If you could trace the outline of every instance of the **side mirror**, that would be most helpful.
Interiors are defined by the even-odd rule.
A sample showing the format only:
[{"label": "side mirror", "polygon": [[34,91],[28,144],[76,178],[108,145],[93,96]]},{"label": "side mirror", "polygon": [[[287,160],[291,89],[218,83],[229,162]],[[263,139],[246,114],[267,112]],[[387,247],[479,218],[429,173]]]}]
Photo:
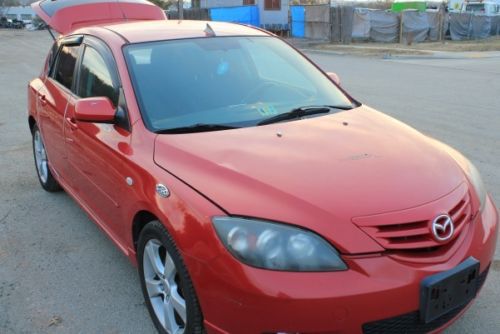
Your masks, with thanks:
[{"label": "side mirror", "polygon": [[92,97],[88,98],[84,98],[77,101],[75,105],[75,119],[79,121],[87,122],[102,123],[114,123],[115,121],[116,108],[113,105],[109,98],[105,97]]},{"label": "side mirror", "polygon": [[340,78],[336,73],[332,72],[327,72],[326,74],[328,75],[330,79],[338,85],[340,86]]}]

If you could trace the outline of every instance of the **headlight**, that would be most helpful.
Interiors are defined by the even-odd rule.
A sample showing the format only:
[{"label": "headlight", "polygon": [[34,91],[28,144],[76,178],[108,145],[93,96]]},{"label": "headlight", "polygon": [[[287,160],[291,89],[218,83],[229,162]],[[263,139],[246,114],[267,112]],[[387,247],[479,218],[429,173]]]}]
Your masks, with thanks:
[{"label": "headlight", "polygon": [[255,267],[273,270],[288,271],[333,271],[346,270],[347,266],[340,257],[338,252],[327,242],[319,236],[309,231],[287,225],[250,219],[227,217],[214,217],[213,222],[218,235],[231,254],[244,263]]},{"label": "headlight", "polygon": [[464,171],[473,187],[478,198],[480,203],[480,213],[484,208],[486,200],[487,192],[479,172],[472,162],[469,161],[466,157],[456,150],[443,143],[437,143],[446,149],[448,153],[457,163],[462,169]]},{"label": "headlight", "polygon": [[466,172],[469,178],[469,180],[473,186],[478,197],[480,202],[480,212],[482,212],[484,208],[486,200],[487,192],[483,182],[480,174],[476,167],[469,161],[469,163],[468,172],[466,169]]}]

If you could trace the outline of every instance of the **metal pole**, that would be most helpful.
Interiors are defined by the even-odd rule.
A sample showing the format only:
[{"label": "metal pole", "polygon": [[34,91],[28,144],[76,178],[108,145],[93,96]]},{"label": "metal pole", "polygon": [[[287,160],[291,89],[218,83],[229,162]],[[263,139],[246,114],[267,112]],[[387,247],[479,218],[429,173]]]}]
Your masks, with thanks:
[{"label": "metal pole", "polygon": [[56,38],[51,30],[50,26],[47,25],[47,29],[49,33],[50,34],[54,41],[56,41]]}]

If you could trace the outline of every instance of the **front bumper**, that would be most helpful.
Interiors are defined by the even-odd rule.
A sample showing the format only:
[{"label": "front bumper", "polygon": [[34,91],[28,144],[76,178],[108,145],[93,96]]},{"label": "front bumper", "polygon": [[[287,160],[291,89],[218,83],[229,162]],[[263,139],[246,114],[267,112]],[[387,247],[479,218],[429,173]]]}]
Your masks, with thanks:
[{"label": "front bumper", "polygon": [[406,325],[413,333],[422,333],[441,330],[458,318],[468,305],[453,311],[427,325],[421,324],[418,319],[420,281],[425,277],[453,268],[470,256],[480,261],[480,271],[483,282],[495,251],[498,229],[498,212],[489,196],[483,213],[475,218],[463,243],[447,261],[440,263],[410,263],[384,254],[344,257],[350,269],[342,272],[307,273],[278,272],[252,268],[242,264],[230,256],[220,256],[209,263],[202,263],[192,258],[188,260],[204,316],[207,333],[255,334],[260,333],[396,333],[405,332]]},{"label": "front bumper", "polygon": [[[383,333],[387,334],[412,333],[421,333],[438,332],[448,326],[462,315],[472,303],[468,303],[451,311],[436,319],[428,323],[423,323],[420,319],[419,311],[416,311],[400,315],[390,318],[376,321],[364,324],[362,328],[364,334],[374,334]],[[489,267],[479,275],[477,282],[478,292],[484,284],[488,273]]]}]

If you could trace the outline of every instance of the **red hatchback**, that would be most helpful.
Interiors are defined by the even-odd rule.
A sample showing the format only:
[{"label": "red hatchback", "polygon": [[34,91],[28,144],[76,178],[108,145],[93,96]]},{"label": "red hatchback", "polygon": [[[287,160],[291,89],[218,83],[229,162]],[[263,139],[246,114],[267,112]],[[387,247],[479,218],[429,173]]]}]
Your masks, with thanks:
[{"label": "red hatchback", "polygon": [[162,10],[143,0],[110,1],[44,0],[33,5],[39,16],[62,35],[53,45],[41,74],[29,84],[29,125],[32,133],[36,167],[42,187],[49,191],[66,190],[139,269],[142,288],[152,319],[161,333],[389,333],[419,333],[440,331],[465,311],[484,283],[494,253],[498,230],[498,213],[475,168],[462,154],[353,99],[339,85],[335,74],[327,74],[284,41],[264,31],[235,24],[194,21],[166,21]]}]

